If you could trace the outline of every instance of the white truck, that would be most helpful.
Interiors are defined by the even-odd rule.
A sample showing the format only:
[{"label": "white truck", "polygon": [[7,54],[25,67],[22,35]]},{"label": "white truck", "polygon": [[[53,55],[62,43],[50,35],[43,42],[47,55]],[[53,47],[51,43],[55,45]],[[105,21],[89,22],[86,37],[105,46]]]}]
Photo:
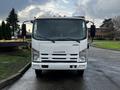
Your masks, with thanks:
[{"label": "white truck", "polygon": [[44,70],[76,70],[81,75],[83,75],[85,68],[86,70],[87,64],[87,51],[88,39],[88,35],[86,23],[85,18],[81,17],[55,17],[49,18],[43,17],[45,18],[39,18],[34,20],[33,22],[32,41],[32,68],[35,69],[36,76],[39,76],[42,72]]}]

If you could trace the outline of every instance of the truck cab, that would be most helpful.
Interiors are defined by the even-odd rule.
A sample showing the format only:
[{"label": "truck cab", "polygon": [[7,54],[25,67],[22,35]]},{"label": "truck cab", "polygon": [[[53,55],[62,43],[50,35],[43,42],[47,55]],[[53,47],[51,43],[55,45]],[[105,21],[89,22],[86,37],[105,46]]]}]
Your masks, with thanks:
[{"label": "truck cab", "polygon": [[39,18],[35,19],[33,23],[32,40],[32,68],[35,69],[35,72],[38,77],[42,72],[44,70],[75,70],[81,75],[83,75],[84,71],[87,67],[87,46],[88,42],[87,29],[85,18],[75,17],[56,17],[48,18],[44,17],[46,18]]}]

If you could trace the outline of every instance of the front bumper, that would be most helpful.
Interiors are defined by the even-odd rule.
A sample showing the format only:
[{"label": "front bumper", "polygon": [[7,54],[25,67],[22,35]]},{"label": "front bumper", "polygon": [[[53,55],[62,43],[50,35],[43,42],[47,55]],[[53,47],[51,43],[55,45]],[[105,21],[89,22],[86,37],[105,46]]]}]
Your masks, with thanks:
[{"label": "front bumper", "polygon": [[83,70],[87,68],[87,62],[81,63],[38,63],[32,62],[32,68],[34,69],[47,70]]}]

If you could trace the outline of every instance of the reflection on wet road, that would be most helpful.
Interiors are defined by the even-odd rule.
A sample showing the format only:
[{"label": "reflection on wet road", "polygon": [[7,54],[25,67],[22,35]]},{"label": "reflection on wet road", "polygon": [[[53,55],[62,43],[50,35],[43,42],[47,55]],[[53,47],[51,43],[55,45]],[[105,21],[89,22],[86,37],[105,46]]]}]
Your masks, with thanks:
[{"label": "reflection on wet road", "polygon": [[33,69],[30,68],[23,76],[22,78],[17,81],[17,82],[12,85],[7,87],[4,89],[2,90],[120,90],[120,56],[120,52],[108,50],[93,48],[92,46],[89,51],[89,59],[88,66],[87,70],[86,70],[83,78],[77,75],[78,74],[74,71],[44,71],[42,77],[40,78],[36,78],[35,74]]}]

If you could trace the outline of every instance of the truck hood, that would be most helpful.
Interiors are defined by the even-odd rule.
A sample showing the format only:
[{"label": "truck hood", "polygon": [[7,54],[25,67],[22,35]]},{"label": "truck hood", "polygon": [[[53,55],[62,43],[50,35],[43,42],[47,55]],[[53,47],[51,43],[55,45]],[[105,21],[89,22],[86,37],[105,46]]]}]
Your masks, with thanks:
[{"label": "truck hood", "polygon": [[32,48],[36,49],[37,50],[41,52],[39,53],[44,53],[55,54],[53,53],[58,54],[77,54],[81,51],[87,48],[87,39],[85,40],[80,41],[80,43],[79,43],[75,41],[55,41],[55,43],[54,43],[50,41],[39,41],[32,39]]},{"label": "truck hood", "polygon": [[57,43],[45,44],[46,43],[39,44],[39,47],[40,53],[44,53],[57,54],[63,54],[76,53],[76,55],[79,51],[79,47],[80,48],[78,43],[74,44],[70,43],[72,44],[68,43],[59,43],[55,42]]}]

